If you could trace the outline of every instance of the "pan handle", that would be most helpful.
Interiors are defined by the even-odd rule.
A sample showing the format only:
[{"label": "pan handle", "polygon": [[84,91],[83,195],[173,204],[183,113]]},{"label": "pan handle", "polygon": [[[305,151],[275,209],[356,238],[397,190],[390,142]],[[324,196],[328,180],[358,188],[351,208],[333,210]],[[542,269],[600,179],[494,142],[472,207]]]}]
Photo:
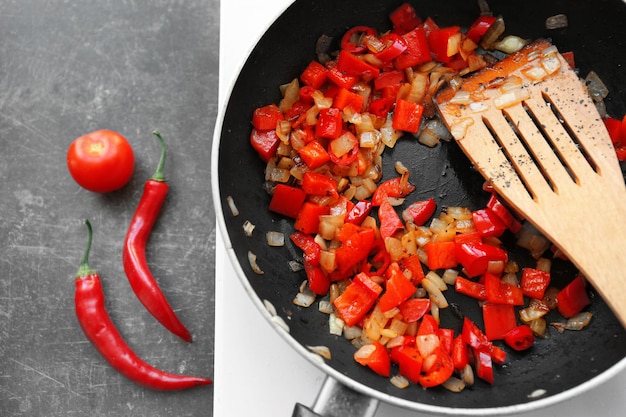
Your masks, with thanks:
[{"label": "pan handle", "polygon": [[360,393],[338,382],[334,379],[330,377],[326,378],[312,408],[311,409],[299,403],[295,405],[292,417],[373,417],[378,407],[379,401],[373,398]]}]

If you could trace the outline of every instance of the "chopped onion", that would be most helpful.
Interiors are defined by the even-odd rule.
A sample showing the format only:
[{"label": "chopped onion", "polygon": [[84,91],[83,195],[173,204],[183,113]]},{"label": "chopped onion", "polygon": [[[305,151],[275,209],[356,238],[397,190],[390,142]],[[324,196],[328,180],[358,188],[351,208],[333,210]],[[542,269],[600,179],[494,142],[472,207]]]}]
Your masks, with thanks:
[{"label": "chopped onion", "polygon": [[246,220],[242,226],[244,231],[245,235],[249,237],[252,236],[254,230],[256,226],[252,223],[250,221]]},{"label": "chopped onion", "polygon": [[530,93],[527,89],[523,88],[519,88],[508,92],[503,94],[499,96],[494,99],[494,106],[499,110],[510,107],[523,101],[530,98]]},{"label": "chopped onion", "polygon": [[283,318],[277,315],[271,318],[271,322],[275,324],[279,327],[286,331],[288,334],[290,331],[290,329],[286,322],[283,319]]},{"label": "chopped onion", "polygon": [[390,383],[396,387],[396,388],[403,389],[404,389],[410,386],[409,382],[407,378],[400,374],[396,374],[390,378]]},{"label": "chopped onion", "polygon": [[302,264],[296,261],[292,260],[291,259],[288,263],[291,271],[293,272],[297,272],[303,270],[304,268]]},{"label": "chopped onion", "polygon": [[451,135],[457,140],[460,140],[464,138],[466,134],[468,129],[474,122],[472,118],[465,118],[451,126],[450,131]]},{"label": "chopped onion", "polygon": [[332,303],[328,300],[320,300],[318,304],[318,311],[325,314],[330,314],[334,312]]},{"label": "chopped onion", "polygon": [[293,105],[299,98],[299,92],[300,88],[298,78],[294,78],[288,85],[281,86],[281,90],[283,93],[283,98],[280,102],[279,105],[280,111],[284,113],[289,110],[290,110]]},{"label": "chopped onion", "polygon": [[546,19],[545,25],[546,29],[552,30],[555,29],[560,29],[568,27],[568,20],[567,15],[563,14],[556,14],[558,15],[551,16]]},{"label": "chopped onion", "polygon": [[473,385],[475,381],[473,369],[468,363],[463,369],[461,372],[462,374],[462,378],[465,383],[468,387]]},{"label": "chopped onion", "polygon": [[511,54],[517,52],[523,48],[528,42],[527,40],[517,36],[510,35],[497,42],[493,43],[493,48],[498,50],[507,54]]},{"label": "chopped onion", "polygon": [[585,83],[587,87],[589,95],[590,95],[594,102],[600,102],[606,98],[609,92],[608,88],[606,86],[595,71],[590,71],[585,79]]},{"label": "chopped onion", "polygon": [[442,384],[442,386],[450,391],[455,392],[461,392],[465,387],[466,386],[464,381],[456,377],[452,376]]},{"label": "chopped onion", "polygon": [[265,299],[263,299],[263,302],[264,306],[268,312],[271,316],[276,316],[277,314],[277,312],[274,306],[269,300]]},{"label": "chopped onion", "polygon": [[334,335],[341,336],[344,326],[344,324],[343,320],[338,317],[333,313],[332,312],[329,316],[329,332]]},{"label": "chopped onion", "polygon": [[314,296],[316,295],[309,291],[305,292],[298,292],[293,300],[293,304],[303,307],[307,308],[311,306],[315,301],[316,297]]},{"label": "chopped onion", "polygon": [[328,360],[332,359],[331,358],[331,354],[330,349],[326,346],[314,346],[306,345],[307,349],[308,349],[312,352]]},{"label": "chopped onion", "polygon": [[234,202],[234,199],[231,197],[233,196],[227,196],[226,200],[229,207],[233,216],[237,216],[239,215],[239,211]]},{"label": "chopped onion", "polygon": [[264,274],[264,271],[258,266],[257,261],[257,257],[252,251],[248,251],[248,260],[253,272],[260,275]]},{"label": "chopped onion", "polygon": [[425,277],[421,283],[422,286],[428,293],[435,305],[440,308],[444,308],[448,307],[448,303],[445,297],[439,288],[437,284],[429,279],[433,277]]}]

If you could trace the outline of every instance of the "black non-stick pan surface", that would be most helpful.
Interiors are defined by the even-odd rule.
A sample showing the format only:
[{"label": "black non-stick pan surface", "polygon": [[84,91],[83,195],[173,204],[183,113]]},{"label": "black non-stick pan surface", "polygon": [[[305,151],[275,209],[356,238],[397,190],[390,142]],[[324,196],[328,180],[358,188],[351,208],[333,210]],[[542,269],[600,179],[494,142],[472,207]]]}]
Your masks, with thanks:
[{"label": "black non-stick pan surface", "polygon": [[[367,25],[383,30],[389,29],[388,13],[401,4],[401,0],[296,0],[269,28],[252,51],[233,87],[221,123],[213,161],[218,163],[215,193],[219,222],[225,229],[227,248],[233,251],[244,284],[253,298],[270,301],[290,328],[289,333],[279,332],[303,354],[307,345],[326,345],[333,355],[322,369],[343,383],[384,400],[414,409],[456,414],[473,413],[477,410],[511,412],[534,408],[533,402],[549,403],[550,398],[563,399],[610,369],[622,365],[626,352],[626,332],[594,291],[589,309],[594,315],[591,325],[579,332],[571,331],[560,334],[550,328],[550,338],[539,340],[529,352],[517,353],[509,349],[506,365],[496,367],[493,387],[481,381],[460,393],[453,393],[441,388],[425,390],[415,386],[401,390],[353,360],[354,347],[342,337],[329,335],[327,316],[318,312],[316,303],[308,309],[295,306],[292,300],[305,276],[303,272],[290,272],[288,261],[301,259],[300,251],[289,242],[282,248],[268,248],[265,231],[282,231],[288,236],[293,230],[292,221],[267,210],[270,197],[263,188],[264,164],[249,145],[251,114],[256,107],[279,102],[279,86],[296,78],[315,55],[315,42],[323,33],[337,40],[351,26]],[[626,4],[619,0],[528,0],[522,1],[490,0],[491,11],[505,18],[507,33],[532,39],[551,38],[561,51],[573,51],[582,76],[593,70],[598,73],[611,91],[605,105],[609,113],[620,118],[626,110]],[[489,196],[482,190],[483,181],[454,142],[438,144],[434,149],[419,145],[414,138],[404,138],[384,156],[385,177],[394,177],[393,161],[400,160],[411,170],[411,181],[417,188],[405,204],[433,196],[439,206],[467,206],[473,209],[483,208]],[[430,16],[441,26],[454,25],[469,26],[480,12],[474,0],[413,0],[412,4],[423,18]],[[459,306],[462,312],[481,325],[483,320],[475,301],[448,291],[447,298]],[[554,261],[552,274],[555,284],[560,287],[573,278],[575,271],[568,263]],[[566,29],[546,30],[545,19],[556,14],[566,14],[570,23]],[[523,250],[515,249],[514,238],[509,237],[507,247],[521,264],[533,266],[535,261]],[[462,321],[448,309],[442,311],[442,324],[459,331]],[[252,271],[247,258],[249,250],[256,254],[263,276]],[[241,226],[246,219],[257,227],[251,237],[245,235]],[[233,217],[226,200],[230,195],[241,213]],[[615,271],[615,279],[624,279],[624,271]],[[537,390],[546,390],[544,395],[534,396]]]}]

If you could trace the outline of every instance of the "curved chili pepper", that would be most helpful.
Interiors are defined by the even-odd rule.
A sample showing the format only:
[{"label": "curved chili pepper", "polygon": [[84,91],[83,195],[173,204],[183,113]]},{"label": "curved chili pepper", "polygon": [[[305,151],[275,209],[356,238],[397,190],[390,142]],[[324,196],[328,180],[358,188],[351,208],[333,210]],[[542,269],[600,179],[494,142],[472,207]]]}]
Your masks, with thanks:
[{"label": "curved chili pepper", "polygon": [[148,266],[145,252],[146,244],[168,192],[169,187],[165,180],[163,170],[165,161],[166,151],[164,140],[158,132],[154,131],[153,134],[159,139],[161,147],[161,156],[155,174],[144,184],[144,191],[130,224],[126,236],[123,249],[122,258],[125,272],[133,290],[141,302],[152,315],[165,327],[174,334],[188,342],[192,341],[191,334],[178,318],[162,292]]},{"label": "curved chili pepper", "polygon": [[158,390],[179,390],[213,383],[210,379],[194,376],[179,375],[162,371],[147,363],[137,356],[125,342],[106,311],[105,300],[100,277],[88,264],[88,258],[92,240],[92,230],[90,222],[85,220],[89,233],[88,242],[79,268],[76,274],[75,285],[75,309],[78,320],[86,336],[113,368],[135,382],[150,388]]}]

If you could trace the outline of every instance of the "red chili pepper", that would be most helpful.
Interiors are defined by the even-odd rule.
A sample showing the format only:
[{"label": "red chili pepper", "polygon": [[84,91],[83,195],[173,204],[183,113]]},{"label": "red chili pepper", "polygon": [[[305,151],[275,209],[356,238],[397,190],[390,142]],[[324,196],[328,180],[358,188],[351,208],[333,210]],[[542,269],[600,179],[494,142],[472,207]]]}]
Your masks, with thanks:
[{"label": "red chili pepper", "polygon": [[534,342],[534,336],[531,329],[528,325],[520,325],[513,328],[504,336],[504,340],[507,345],[516,350],[519,351],[525,350],[533,346]]},{"label": "red chili pepper", "polygon": [[156,390],[179,390],[213,383],[210,379],[194,376],[179,375],[162,371],[147,363],[137,356],[125,342],[106,311],[105,300],[100,277],[88,264],[88,258],[92,240],[92,230],[90,222],[85,220],[89,233],[88,242],[79,268],[76,274],[75,285],[75,306],[77,318],[86,336],[113,368],[128,378],[137,383]]},{"label": "red chili pepper", "polygon": [[360,53],[365,51],[366,47],[363,43],[363,37],[367,35],[370,36],[376,36],[377,34],[375,29],[371,27],[365,26],[356,26],[346,31],[341,40],[340,45],[342,50],[345,50],[351,53]]},{"label": "red chili pepper", "polygon": [[188,342],[192,342],[192,336],[185,326],[179,320],[159,287],[148,266],[145,252],[146,244],[168,192],[169,187],[165,180],[163,171],[166,153],[165,141],[157,131],[152,133],[159,139],[161,147],[161,156],[155,174],[144,184],[144,191],[130,224],[127,232],[123,248],[122,258],[125,271],[131,286],[136,295],[149,312],[165,327],[173,333]]}]

